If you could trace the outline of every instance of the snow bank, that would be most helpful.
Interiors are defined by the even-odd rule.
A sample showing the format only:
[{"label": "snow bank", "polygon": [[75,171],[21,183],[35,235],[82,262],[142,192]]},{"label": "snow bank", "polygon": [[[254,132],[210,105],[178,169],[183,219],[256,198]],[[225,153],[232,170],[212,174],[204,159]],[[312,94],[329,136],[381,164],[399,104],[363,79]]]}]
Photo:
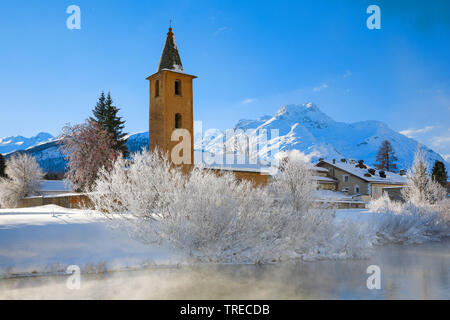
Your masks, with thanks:
[{"label": "snow bank", "polygon": [[82,210],[61,208],[53,205],[21,209],[0,209],[0,276],[8,276],[45,273],[64,272],[68,265],[78,265],[84,272],[102,272],[108,270],[118,270],[130,268],[140,268],[145,266],[166,265],[172,265],[178,263],[178,257],[176,253],[163,247],[149,246],[140,243],[130,238],[126,232],[114,228],[102,215]]}]

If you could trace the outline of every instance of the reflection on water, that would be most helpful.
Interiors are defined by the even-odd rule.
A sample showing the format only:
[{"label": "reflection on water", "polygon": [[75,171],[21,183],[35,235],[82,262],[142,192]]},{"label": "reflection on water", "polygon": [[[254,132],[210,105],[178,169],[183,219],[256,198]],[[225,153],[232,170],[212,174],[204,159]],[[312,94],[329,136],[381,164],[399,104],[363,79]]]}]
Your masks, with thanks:
[{"label": "reflection on water", "polygon": [[[372,258],[366,260],[305,262],[286,265],[252,266],[198,266],[167,269],[152,269],[129,272],[121,272],[98,275],[82,275],[81,290],[68,290],[65,284],[67,277],[63,276],[21,278],[0,280],[0,298],[5,299],[450,299],[450,239],[443,242],[409,246],[398,246],[394,245],[377,248]],[[366,270],[368,266],[375,264],[381,268],[381,290],[369,290],[366,286],[367,277]]]}]

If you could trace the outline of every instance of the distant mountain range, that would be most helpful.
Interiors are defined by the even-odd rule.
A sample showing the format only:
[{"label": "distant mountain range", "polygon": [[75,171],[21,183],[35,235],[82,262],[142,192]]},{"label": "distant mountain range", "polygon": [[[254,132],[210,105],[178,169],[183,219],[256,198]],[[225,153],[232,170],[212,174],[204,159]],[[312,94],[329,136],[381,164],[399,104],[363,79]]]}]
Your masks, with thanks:
[{"label": "distant mountain range", "polygon": [[31,147],[54,140],[54,137],[48,133],[42,132],[33,137],[29,138],[21,136],[15,136],[0,138],[0,153],[4,154],[12,152],[18,150],[24,150]]},{"label": "distant mountain range", "polygon": [[[255,120],[244,119],[239,121],[234,128],[234,133],[226,135],[208,135],[197,141],[196,148],[216,154],[223,153],[223,149],[230,150],[242,148],[236,141],[243,141],[241,132],[246,132],[244,146],[250,145],[249,150],[257,150],[255,146],[257,133],[265,130],[269,133],[267,142],[259,145],[259,156],[263,159],[265,154],[274,150],[285,151],[295,149],[303,152],[306,158],[315,161],[321,158],[338,160],[342,158],[361,160],[372,166],[376,161],[376,155],[383,140],[389,140],[393,147],[398,158],[397,164],[399,169],[408,169],[412,164],[415,152],[419,148],[423,150],[430,167],[438,160],[444,162],[449,169],[449,165],[440,155],[424,145],[391,129],[383,122],[370,120],[353,123],[336,122],[323,112],[313,102],[299,105],[287,105],[282,107],[272,116],[263,116]],[[279,133],[278,137],[271,137],[270,133],[272,129],[278,129]]]},{"label": "distant mountain range", "polygon": [[[437,160],[444,162],[448,170],[450,166],[440,155],[424,145],[391,129],[381,121],[363,121],[349,124],[335,121],[325,114],[313,103],[298,105],[287,105],[282,107],[272,116],[264,116],[254,120],[239,120],[231,133],[227,135],[217,133],[203,136],[195,132],[195,149],[199,151],[220,154],[225,150],[229,152],[245,151],[243,146],[235,143],[242,137],[242,132],[246,132],[246,138],[251,150],[257,150],[261,158],[269,151],[269,158],[275,156],[275,152],[270,152],[275,150],[284,151],[296,149],[302,152],[306,158],[316,161],[320,158],[332,159],[351,158],[357,160],[361,159],[371,166],[376,162],[376,155],[382,141],[389,140],[394,148],[398,158],[397,162],[399,169],[406,169],[410,167],[413,161],[415,151],[419,148],[423,150],[430,167]],[[7,154],[7,157],[16,152],[27,152],[36,157],[40,165],[45,171],[60,172],[65,170],[66,162],[58,149],[57,140],[51,135],[47,133],[40,133],[34,137],[26,138],[19,136],[0,139],[0,153]],[[148,147],[148,132],[140,132],[128,136],[127,146],[132,153]],[[256,142],[257,133],[266,130],[270,133],[272,129],[278,129],[279,133],[278,137],[271,137],[265,142],[259,145],[258,149],[253,146]]]},{"label": "distant mountain range", "polygon": [[[42,169],[46,172],[50,172],[57,173],[66,171],[67,162],[59,150],[58,139],[47,133],[39,133],[36,137],[27,138],[16,136],[17,140],[14,140],[14,137],[0,139],[6,143],[1,146],[5,149],[0,148],[0,152],[5,154],[6,158],[18,153],[25,152],[35,157]],[[148,132],[140,132],[128,136],[127,146],[131,153],[139,151],[143,148],[148,148]],[[13,141],[22,141],[24,142],[20,144],[13,144]],[[35,141],[34,146],[28,146],[34,142]],[[44,137],[47,138],[43,141],[40,139]],[[8,152],[3,153],[3,150],[8,150]],[[11,141],[10,144],[6,142]]]}]

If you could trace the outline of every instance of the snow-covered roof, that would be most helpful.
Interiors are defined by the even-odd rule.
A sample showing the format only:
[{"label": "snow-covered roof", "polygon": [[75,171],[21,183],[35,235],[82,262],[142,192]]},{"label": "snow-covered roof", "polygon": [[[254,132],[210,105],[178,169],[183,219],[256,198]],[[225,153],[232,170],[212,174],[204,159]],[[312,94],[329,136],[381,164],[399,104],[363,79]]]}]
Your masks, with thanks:
[{"label": "snow-covered roof", "polygon": [[70,182],[69,182],[65,180],[41,180],[39,183],[39,190],[42,192],[70,192],[71,190]]},{"label": "snow-covered roof", "polygon": [[[365,181],[375,183],[398,184],[406,184],[408,178],[392,172],[385,171],[386,178],[382,178],[379,174],[379,170],[366,165],[367,169],[356,167],[357,163],[355,164],[344,162],[337,161],[334,163],[326,160],[322,160],[315,166],[319,166],[322,162],[335,167],[351,174]],[[375,169],[375,174],[369,177],[364,174],[369,174],[368,169]]]},{"label": "snow-covered roof", "polygon": [[157,71],[160,71],[166,69],[173,71],[184,72],[179,54],[174,35],[171,28],[169,28],[169,33],[168,31],[167,36],[163,51],[160,60]]}]

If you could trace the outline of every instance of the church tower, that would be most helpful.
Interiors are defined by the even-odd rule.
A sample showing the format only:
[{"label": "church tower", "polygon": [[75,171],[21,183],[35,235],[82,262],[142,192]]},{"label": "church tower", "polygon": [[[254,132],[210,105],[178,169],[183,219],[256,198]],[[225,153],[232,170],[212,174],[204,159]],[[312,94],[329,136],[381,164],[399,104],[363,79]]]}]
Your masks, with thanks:
[{"label": "church tower", "polygon": [[[170,161],[175,162],[171,156],[172,149],[179,144],[186,136],[180,137],[180,133],[190,133],[190,141],[184,141],[184,143],[189,142],[189,149],[184,149],[181,153],[184,159],[190,158],[190,164],[194,164],[193,139],[193,79],[197,77],[184,72],[172,29],[170,27],[156,73],[148,77],[150,88],[149,136],[149,147],[151,151],[157,148],[161,151],[168,153]],[[190,152],[190,157],[186,154],[182,154],[186,151]]]}]

